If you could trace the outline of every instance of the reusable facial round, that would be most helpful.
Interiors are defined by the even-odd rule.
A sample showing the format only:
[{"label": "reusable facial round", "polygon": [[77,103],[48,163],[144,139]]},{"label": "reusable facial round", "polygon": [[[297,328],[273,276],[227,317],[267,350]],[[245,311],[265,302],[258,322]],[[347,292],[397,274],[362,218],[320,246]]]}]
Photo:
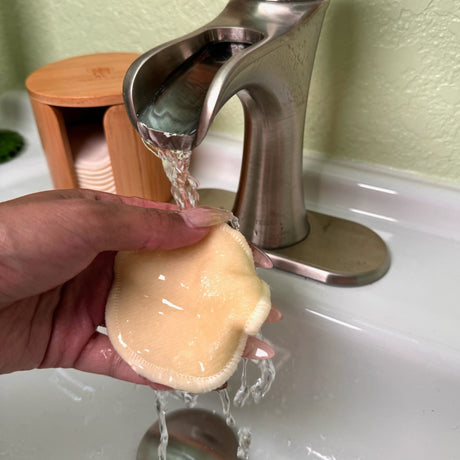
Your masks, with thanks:
[{"label": "reusable facial round", "polygon": [[269,286],[256,274],[252,253],[243,235],[224,223],[212,229],[206,238],[194,245],[174,250],[123,252],[118,253],[115,262],[115,279],[108,299],[106,311],[106,324],[109,337],[117,352],[136,372],[149,380],[182,390],[198,393],[213,390],[223,385],[235,371],[243,353],[248,336],[257,334],[269,313],[271,306]]}]

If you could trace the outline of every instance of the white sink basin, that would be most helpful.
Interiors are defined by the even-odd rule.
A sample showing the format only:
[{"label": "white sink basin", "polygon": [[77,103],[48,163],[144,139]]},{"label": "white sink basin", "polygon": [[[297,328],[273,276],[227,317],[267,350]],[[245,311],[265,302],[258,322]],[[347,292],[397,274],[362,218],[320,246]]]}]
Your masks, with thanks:
[{"label": "white sink basin", "polygon": [[[371,227],[383,237],[392,253],[392,265],[387,275],[372,285],[356,288],[335,288],[275,270],[260,272],[272,289],[273,302],[285,313],[282,322],[265,326],[263,332],[276,349],[277,376],[270,393],[260,404],[232,410],[237,424],[251,426],[253,437],[250,458],[255,460],[312,458],[321,460],[392,459],[456,459],[460,457],[460,402],[457,394],[460,386],[460,305],[458,298],[460,243],[460,191],[379,170],[321,161],[310,157],[306,161],[306,194],[309,208],[357,221]],[[76,371],[59,369],[23,372],[0,376],[0,459],[111,459],[134,459],[139,440],[155,419],[153,393],[148,388]],[[29,148],[22,156],[0,168],[0,200],[51,187],[27,105],[15,124],[28,120]],[[195,156],[195,170],[204,187],[235,188],[238,176],[240,144],[215,135]],[[214,393],[200,397],[199,406],[220,410],[219,397]],[[24,102],[23,95],[8,95],[8,104]],[[234,392],[239,380],[238,375],[231,383]],[[0,114],[5,105],[4,96],[0,101]]]}]

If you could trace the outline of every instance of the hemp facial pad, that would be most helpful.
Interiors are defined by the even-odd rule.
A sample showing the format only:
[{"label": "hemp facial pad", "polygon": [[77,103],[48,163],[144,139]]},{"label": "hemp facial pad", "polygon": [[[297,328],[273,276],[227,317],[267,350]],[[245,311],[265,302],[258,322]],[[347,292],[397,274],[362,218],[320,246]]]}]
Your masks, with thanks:
[{"label": "hemp facial pad", "polygon": [[235,371],[243,353],[248,336],[257,334],[271,309],[269,286],[257,276],[251,250],[242,234],[225,224],[212,229],[207,237],[194,245],[174,250],[123,252],[117,254],[114,267],[115,277],[106,307],[106,324],[109,337],[117,352],[138,374],[152,381],[178,389],[198,393],[213,390],[223,385]]}]

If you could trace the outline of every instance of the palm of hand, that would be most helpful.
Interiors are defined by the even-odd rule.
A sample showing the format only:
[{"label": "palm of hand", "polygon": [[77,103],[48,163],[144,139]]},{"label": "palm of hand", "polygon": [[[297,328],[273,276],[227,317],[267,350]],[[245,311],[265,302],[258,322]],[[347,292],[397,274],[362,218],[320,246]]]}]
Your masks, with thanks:
[{"label": "palm of hand", "polygon": [[[103,324],[106,300],[112,282],[114,249],[139,249],[145,246],[162,246],[168,234],[176,234],[176,245],[187,244],[187,236],[171,227],[184,224],[182,220],[157,210],[122,204],[125,199],[116,196],[94,195],[85,192],[67,191],[33,195],[0,205],[0,373],[43,367],[72,367],[86,371],[104,374],[139,383],[147,383],[129,368],[114,351],[107,337],[96,331],[97,326]],[[189,229],[192,241],[204,236],[207,231]],[[165,229],[159,238],[153,236],[153,226]],[[125,200],[134,204],[139,203],[137,199]],[[120,219],[120,214],[127,214],[126,218]],[[139,240],[134,244],[132,238]]]},{"label": "palm of hand", "polygon": [[16,302],[0,310],[0,323],[3,330],[2,339],[2,348],[10,351],[0,354],[0,373],[15,370],[42,367],[71,367],[91,371],[102,365],[109,375],[116,375],[120,361],[105,336],[96,332],[96,326],[103,324],[105,303],[112,279],[113,253],[106,252],[100,255],[84,270],[69,281],[46,291]]},{"label": "palm of hand", "polygon": [[[41,193],[0,204],[0,374],[21,370],[50,367],[69,367],[163,388],[138,376],[113,349],[108,337],[95,329],[104,322],[106,300],[112,283],[114,254],[118,250],[152,249],[159,248],[168,249],[194,243],[207,234],[210,225],[225,221],[226,216],[217,217],[214,211],[212,215],[200,215],[208,223],[204,226],[184,224],[190,218],[173,211],[171,205],[149,202],[135,198],[127,198],[87,191],[68,190]],[[273,356],[272,347],[252,337],[247,344],[245,355],[256,358]],[[281,318],[279,311],[273,308],[267,320],[275,321]]]}]

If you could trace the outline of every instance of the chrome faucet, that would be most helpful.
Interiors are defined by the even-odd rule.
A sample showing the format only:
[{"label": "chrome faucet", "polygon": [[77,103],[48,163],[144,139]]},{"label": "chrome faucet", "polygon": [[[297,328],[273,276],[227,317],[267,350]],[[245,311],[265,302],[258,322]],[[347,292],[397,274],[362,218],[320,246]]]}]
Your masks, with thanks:
[{"label": "chrome faucet", "polygon": [[[328,219],[341,220],[305,210],[304,206],[302,156],[306,108],[314,58],[322,24],[329,0],[231,0],[218,17],[197,31],[148,51],[132,64],[125,77],[123,91],[126,108],[131,121],[144,139],[158,147],[173,150],[191,150],[202,142],[216,114],[232,96],[237,95],[244,107],[245,123],[243,158],[239,186],[233,206],[234,213],[238,216],[242,232],[253,244],[268,250],[276,266],[328,283],[345,284],[363,284],[379,278],[389,267],[389,257],[383,242],[372,232],[372,240],[377,237],[378,255],[378,268],[366,266],[365,274],[349,273],[349,264],[328,268],[316,260],[323,248],[312,235],[313,231],[323,233],[325,227],[331,227]],[[292,246],[303,246],[302,252],[313,253],[313,266],[307,261],[297,259],[298,250]],[[364,267],[354,253],[352,265]],[[325,246],[330,246],[324,233]],[[296,257],[282,255],[286,251]]]}]

